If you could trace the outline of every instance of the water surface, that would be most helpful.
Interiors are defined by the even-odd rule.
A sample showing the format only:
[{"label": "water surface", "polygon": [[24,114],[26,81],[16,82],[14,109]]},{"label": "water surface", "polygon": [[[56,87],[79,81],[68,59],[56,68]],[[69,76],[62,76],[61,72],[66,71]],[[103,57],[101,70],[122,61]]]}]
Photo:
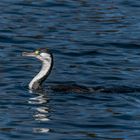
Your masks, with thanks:
[{"label": "water surface", "polygon": [[30,81],[39,70],[41,65],[38,60],[29,58],[22,57],[21,54],[24,51],[34,50],[41,47],[47,47],[53,52],[54,58],[54,66],[51,74],[45,83],[44,89],[47,89],[47,87],[61,84],[76,84],[90,87],[97,86],[113,88],[125,86],[131,89],[140,88],[140,63],[140,15],[140,2],[137,0],[132,1],[128,0],[107,1],[99,0],[94,1],[90,0],[81,0],[77,1],[71,0],[42,0],[38,1],[30,0],[1,0],[0,3],[0,63],[0,122],[0,139],[5,140],[23,140],[27,139],[38,140],[88,140],[92,139],[99,140],[125,140],[140,139],[139,131],[140,129],[140,92],[135,92],[122,94],[118,93],[109,94],[105,93],[80,94],[71,92],[67,93],[48,91],[37,93],[30,93],[27,86]]}]

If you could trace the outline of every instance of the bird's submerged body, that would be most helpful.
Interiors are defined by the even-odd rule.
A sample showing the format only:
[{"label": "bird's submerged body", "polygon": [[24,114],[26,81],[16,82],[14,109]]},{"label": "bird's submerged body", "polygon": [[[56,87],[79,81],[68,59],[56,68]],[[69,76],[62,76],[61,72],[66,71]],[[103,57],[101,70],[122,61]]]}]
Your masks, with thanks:
[{"label": "bird's submerged body", "polygon": [[65,85],[54,85],[50,87],[51,90],[55,92],[64,93],[83,93],[85,94],[89,93],[87,94],[92,93],[109,93],[107,94],[112,93],[140,93],[140,87],[132,87],[124,86],[108,87],[97,86],[95,87],[88,87],[81,85],[74,84],[70,85],[69,85],[63,84]]},{"label": "bird's submerged body", "polygon": [[[42,67],[39,73],[33,78],[29,84],[29,89],[32,90],[37,90],[41,88],[42,86],[42,84],[46,79],[50,73],[52,69],[53,65],[53,55],[48,50],[43,48],[44,49],[39,49],[34,52],[28,52],[30,53],[25,52],[24,51],[23,56],[30,56],[34,57],[38,59],[42,62]],[[140,92],[140,88],[132,88],[124,86],[116,87],[107,88],[105,87],[87,87],[74,84],[76,85],[60,85],[52,86],[51,89],[52,90],[56,92],[68,92],[85,93],[94,93],[98,92],[109,93],[125,93],[136,92]]]}]

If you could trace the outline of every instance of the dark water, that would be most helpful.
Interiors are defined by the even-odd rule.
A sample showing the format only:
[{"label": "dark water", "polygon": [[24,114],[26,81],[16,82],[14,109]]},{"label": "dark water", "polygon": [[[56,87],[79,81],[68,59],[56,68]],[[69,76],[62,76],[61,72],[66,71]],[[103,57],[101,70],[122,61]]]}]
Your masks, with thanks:
[{"label": "dark water", "polygon": [[140,1],[120,0],[107,1],[101,0],[80,0],[76,1],[72,0],[42,0],[38,1],[32,0],[1,0],[0,5],[0,64],[0,140],[23,140],[27,139],[38,140],[102,140],[140,140],[140,92],[135,92],[122,94],[116,93],[111,94],[95,93],[91,94],[63,93],[56,93],[52,91],[31,94],[28,90],[27,86],[29,82],[39,70],[41,63],[35,59],[23,58],[20,53],[24,51],[34,50],[41,47],[47,47],[53,52],[55,61],[53,71],[45,83],[44,87],[62,84],[74,84],[83,85],[88,87],[97,86],[118,88],[124,86],[134,89],[140,87]]}]

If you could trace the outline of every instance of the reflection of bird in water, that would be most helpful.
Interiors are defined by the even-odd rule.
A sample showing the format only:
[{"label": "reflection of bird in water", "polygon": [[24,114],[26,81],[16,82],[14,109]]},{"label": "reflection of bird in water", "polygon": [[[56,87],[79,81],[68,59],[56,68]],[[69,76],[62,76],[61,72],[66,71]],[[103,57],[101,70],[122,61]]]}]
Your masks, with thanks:
[{"label": "reflection of bird in water", "polygon": [[[40,92],[40,93],[38,92],[37,94],[33,94],[36,96],[29,98],[28,103],[32,105],[32,109],[34,110],[34,113],[32,117],[34,118],[32,119],[36,121],[35,122],[39,124],[39,125],[36,125],[40,127],[33,127],[33,132],[38,133],[47,133],[51,130],[49,129],[51,128],[47,127],[46,123],[50,121],[50,109],[48,105],[47,106],[49,99],[49,98]],[[45,127],[40,125],[40,122],[43,124],[44,123],[45,123]]]},{"label": "reflection of bird in water", "polygon": [[[29,89],[31,90],[35,90],[40,89],[42,84],[48,76],[50,73],[52,69],[53,65],[53,56],[51,52],[47,49],[45,48],[41,48],[43,49],[39,49],[33,52],[23,52],[22,55],[25,56],[29,56],[34,57],[42,61],[42,67],[40,71],[32,80],[29,84]],[[116,87],[107,88],[101,87],[88,87],[76,85],[57,85],[50,88],[54,91],[63,92],[68,92],[85,93],[99,92],[112,93],[122,93],[135,92],[140,91],[140,88],[130,88],[126,86]]]}]

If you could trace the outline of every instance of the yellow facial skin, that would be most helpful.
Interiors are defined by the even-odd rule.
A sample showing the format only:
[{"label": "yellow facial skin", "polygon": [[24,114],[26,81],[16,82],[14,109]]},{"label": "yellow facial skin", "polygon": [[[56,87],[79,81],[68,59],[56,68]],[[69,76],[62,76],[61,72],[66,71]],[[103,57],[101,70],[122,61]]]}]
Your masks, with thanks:
[{"label": "yellow facial skin", "polygon": [[40,52],[37,50],[33,53],[35,53],[35,55],[39,55]]}]

